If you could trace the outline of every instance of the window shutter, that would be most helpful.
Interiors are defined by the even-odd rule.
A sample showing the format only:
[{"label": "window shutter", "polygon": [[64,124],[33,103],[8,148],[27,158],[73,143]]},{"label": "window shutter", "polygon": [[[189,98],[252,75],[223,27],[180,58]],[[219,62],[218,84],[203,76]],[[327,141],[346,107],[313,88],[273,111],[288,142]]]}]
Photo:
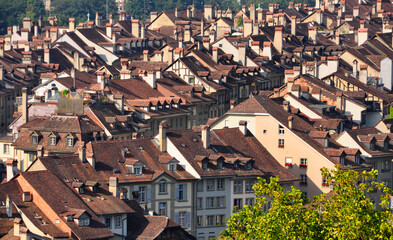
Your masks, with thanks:
[{"label": "window shutter", "polygon": [[191,225],[190,220],[190,212],[186,212],[187,222],[187,228],[190,228],[190,223]]},{"label": "window shutter", "polygon": [[177,211],[175,214],[175,219],[176,223],[180,224],[179,219],[179,214]]},{"label": "window shutter", "polygon": [[179,201],[179,185],[176,185],[176,200]]},{"label": "window shutter", "polygon": [[147,186],[147,202],[150,202],[151,200],[151,186]]},{"label": "window shutter", "polygon": [[183,196],[183,200],[187,200],[187,184],[183,184],[183,190],[184,188],[183,192],[184,190]]}]

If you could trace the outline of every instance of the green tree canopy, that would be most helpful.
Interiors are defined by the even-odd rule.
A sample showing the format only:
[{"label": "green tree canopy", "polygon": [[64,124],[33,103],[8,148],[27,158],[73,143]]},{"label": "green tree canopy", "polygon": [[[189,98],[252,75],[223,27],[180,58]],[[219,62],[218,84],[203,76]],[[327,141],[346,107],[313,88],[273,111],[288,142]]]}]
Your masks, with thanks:
[{"label": "green tree canopy", "polygon": [[90,20],[95,20],[95,15],[97,11],[103,14],[103,19],[107,18],[106,17],[106,2],[108,2],[108,13],[117,13],[118,9],[116,4],[114,0],[52,0],[52,8],[49,15],[57,16],[60,25],[67,25],[69,17],[75,18],[75,22],[83,22],[87,20],[87,15],[89,12]]},{"label": "green tree canopy", "polygon": [[[296,188],[292,187],[291,191],[284,192],[283,188],[278,182],[279,178],[271,178],[270,183],[260,177],[254,187],[257,200],[254,206],[246,206],[235,213],[227,222],[227,229],[222,232],[223,239],[393,239],[393,215],[388,208],[392,191],[382,183],[375,182],[378,172],[374,170],[360,173],[350,170],[344,170],[339,166],[334,170],[322,169],[322,175],[326,178],[328,183],[333,185],[333,190],[328,194],[324,194],[314,197],[312,203],[302,197],[302,193]],[[372,200],[365,196],[376,189],[382,192],[380,203],[382,210],[374,208]],[[267,211],[263,211],[263,205],[267,204],[270,199],[272,207]]]},{"label": "green tree canopy", "polygon": [[0,0],[0,33],[4,33],[7,31],[7,27],[22,24],[22,19],[25,17],[30,17],[33,21],[37,20],[39,16],[45,16],[45,8],[42,0]]}]

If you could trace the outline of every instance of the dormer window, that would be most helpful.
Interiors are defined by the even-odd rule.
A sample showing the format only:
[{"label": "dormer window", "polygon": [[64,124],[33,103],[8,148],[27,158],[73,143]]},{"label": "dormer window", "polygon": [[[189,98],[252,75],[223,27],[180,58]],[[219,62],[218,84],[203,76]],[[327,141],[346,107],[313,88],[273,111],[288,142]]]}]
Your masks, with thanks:
[{"label": "dormer window", "polygon": [[38,144],[38,136],[32,135],[31,138],[31,144],[36,145]]},{"label": "dormer window", "polygon": [[66,146],[69,147],[73,147],[75,143],[75,138],[70,134],[69,133],[66,137]]},{"label": "dormer window", "polygon": [[247,164],[247,169],[250,170],[253,168],[253,161],[248,161]]},{"label": "dormer window", "polygon": [[202,161],[202,167],[203,171],[207,171],[207,161]]},{"label": "dormer window", "polygon": [[384,142],[384,150],[387,151],[389,150],[389,142],[390,141],[386,140]]},{"label": "dormer window", "polygon": [[55,146],[56,144],[56,137],[49,137],[49,145],[51,146]]},{"label": "dormer window", "polygon": [[326,138],[324,140],[324,145],[327,149],[329,146],[329,140],[330,139]]},{"label": "dormer window", "polygon": [[340,156],[340,164],[344,166],[345,164],[345,157],[344,156]]},{"label": "dormer window", "polygon": [[360,164],[360,156],[361,155],[357,154],[355,156],[355,162],[358,164]]},{"label": "dormer window", "polygon": [[141,175],[142,173],[142,167],[140,166],[135,166],[133,169],[134,176],[135,175]]},{"label": "dormer window", "polygon": [[171,163],[170,165],[169,163],[169,171],[174,172],[176,171],[176,164]]},{"label": "dormer window", "polygon": [[376,147],[375,148],[375,143],[376,142],[372,141],[370,143],[370,150],[375,151]]},{"label": "dormer window", "polygon": [[223,169],[223,160],[219,159],[217,162],[218,169],[221,170]]}]

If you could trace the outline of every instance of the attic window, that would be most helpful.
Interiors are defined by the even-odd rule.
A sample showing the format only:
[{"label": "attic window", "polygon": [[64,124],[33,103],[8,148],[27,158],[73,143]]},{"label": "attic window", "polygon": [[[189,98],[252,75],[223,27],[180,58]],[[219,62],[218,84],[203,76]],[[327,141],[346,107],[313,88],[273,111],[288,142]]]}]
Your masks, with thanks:
[{"label": "attic window", "polygon": [[247,169],[250,170],[251,170],[253,166],[253,162],[252,161],[248,161],[247,164]]},{"label": "attic window", "polygon": [[360,164],[360,158],[359,154],[356,154],[355,158],[355,162],[358,164]]},{"label": "attic window", "polygon": [[174,172],[176,171],[176,164],[172,163],[170,164],[169,165],[169,171]]},{"label": "attic window", "polygon": [[387,151],[389,150],[389,141],[386,141],[385,139],[384,144],[384,150]]},{"label": "attic window", "polygon": [[375,142],[373,141],[371,142],[370,143],[370,150],[375,151],[376,147],[375,149]]},{"label": "attic window", "polygon": [[344,166],[345,164],[345,157],[344,156],[340,156],[340,164]]},{"label": "attic window", "polygon": [[218,169],[221,170],[222,170],[223,166],[223,161],[222,160],[218,160],[217,165],[218,165]]},{"label": "attic window", "polygon": [[202,167],[203,171],[207,171],[207,161],[202,161]]},{"label": "attic window", "polygon": [[74,140],[75,140],[73,136],[70,134],[69,133],[66,137],[66,146],[69,147],[73,147],[75,142]]},{"label": "attic window", "polygon": [[38,136],[32,135],[31,138],[31,144],[36,145],[38,144]]},{"label": "attic window", "polygon": [[56,136],[50,136],[49,139],[49,145],[51,146],[55,146],[57,141],[57,140]]},{"label": "attic window", "polygon": [[134,166],[133,170],[133,174],[138,176],[142,174],[142,167],[139,166],[137,167]]}]

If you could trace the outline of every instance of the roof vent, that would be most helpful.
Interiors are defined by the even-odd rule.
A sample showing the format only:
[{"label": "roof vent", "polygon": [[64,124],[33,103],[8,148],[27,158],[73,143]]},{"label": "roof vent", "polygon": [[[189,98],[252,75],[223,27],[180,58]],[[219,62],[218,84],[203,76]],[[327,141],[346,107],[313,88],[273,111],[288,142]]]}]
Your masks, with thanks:
[{"label": "roof vent", "polygon": [[194,138],[193,141],[194,142],[198,142],[198,139]]},{"label": "roof vent", "polygon": [[182,147],[186,147],[186,146],[183,142],[181,145]]},{"label": "roof vent", "polygon": [[120,170],[119,170],[115,168],[114,170],[113,168],[113,173],[116,173],[114,174],[119,173],[120,173]]}]

